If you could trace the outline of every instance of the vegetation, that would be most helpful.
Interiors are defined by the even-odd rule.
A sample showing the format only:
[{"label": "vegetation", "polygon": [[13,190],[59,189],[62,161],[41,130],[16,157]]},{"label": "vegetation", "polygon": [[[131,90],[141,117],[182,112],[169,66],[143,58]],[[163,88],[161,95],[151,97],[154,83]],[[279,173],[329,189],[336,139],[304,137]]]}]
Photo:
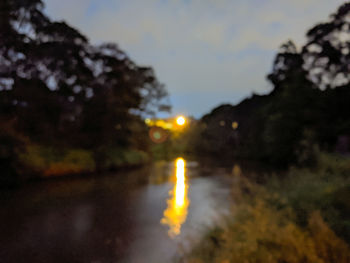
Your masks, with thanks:
[{"label": "vegetation", "polygon": [[[83,172],[104,169],[111,164],[112,166],[137,163],[146,159],[136,152],[148,152],[146,127],[141,117],[159,110],[168,110],[169,106],[162,102],[167,95],[164,87],[156,78],[152,68],[137,66],[116,44],[107,43],[96,46],[89,43],[88,39],[77,30],[62,22],[52,21],[43,12],[43,4],[41,0],[5,0],[0,2],[0,142],[0,160],[2,181],[10,181],[17,176],[22,177],[23,172],[29,169],[48,176],[62,174]],[[106,159],[107,151],[125,151],[120,158]]]},{"label": "vegetation", "polygon": [[[232,191],[235,203],[231,215],[224,218],[222,223],[209,231],[181,260],[186,262],[305,263],[350,263],[350,118],[350,37],[350,3],[344,3],[330,19],[311,28],[306,34],[307,42],[299,49],[291,40],[282,45],[275,58],[271,72],[267,77],[273,87],[271,93],[264,95],[255,94],[236,105],[221,105],[197,121],[188,117],[189,125],[170,130],[162,129],[156,136],[168,139],[162,143],[154,136],[154,145],[148,137],[148,128],[143,119],[161,110],[169,110],[169,105],[163,102],[167,95],[164,85],[159,83],[152,68],[138,65],[114,43],[91,44],[86,36],[64,22],[53,21],[44,14],[42,0],[0,0],[0,186],[14,184],[35,177],[50,177],[77,174],[95,173],[127,166],[138,166],[152,160],[168,160],[180,155],[186,158],[203,157],[216,161],[251,160],[269,165],[277,172],[264,175],[244,174],[236,167],[232,174],[234,182]],[[48,207],[61,199],[68,200],[73,196],[87,198],[95,194],[94,179],[75,182],[66,188],[64,183],[53,189],[53,196],[47,201],[44,193],[35,193],[28,198],[29,210],[44,203]],[[106,195],[111,195],[121,188],[150,179],[156,184],[166,181],[163,170],[167,168],[164,163],[154,166],[154,178],[145,178],[142,173],[119,180],[103,179],[101,183]],[[185,176],[179,191],[186,192]],[[5,195],[12,195],[9,190]]]},{"label": "vegetation", "polygon": [[270,178],[267,184],[262,185],[255,182],[257,178],[252,175],[248,177],[237,174],[233,175],[235,180],[233,192],[235,203],[231,216],[226,218],[221,226],[209,230],[206,236],[195,246],[193,250],[187,253],[185,262],[297,262],[349,262],[350,258],[349,246],[350,242],[349,194],[350,181],[348,175],[350,171],[349,159],[340,160],[336,157],[322,154],[316,169],[297,168],[291,169],[283,179],[277,176],[274,180]]},{"label": "vegetation", "polygon": [[[224,151],[226,158],[230,161],[234,158],[258,160],[276,167],[287,167],[292,164],[310,165],[314,162],[315,150],[319,148],[324,151],[333,151],[337,150],[344,153],[349,152],[350,124],[349,120],[350,110],[350,95],[348,67],[350,59],[349,50],[350,42],[340,35],[348,35],[350,7],[350,3],[344,3],[328,21],[317,25],[310,29],[306,34],[307,40],[306,44],[298,49],[292,41],[283,44],[275,59],[272,71],[267,77],[273,86],[273,90],[267,95],[254,95],[235,106],[227,105],[222,105],[213,110],[208,114],[202,117],[201,122],[205,128],[199,131],[194,137],[200,137],[193,149],[199,155],[206,155],[214,158]],[[235,129],[232,125],[235,121],[239,125]]]},{"label": "vegetation", "polygon": [[287,178],[279,183],[274,184],[273,180],[270,180],[268,188],[277,193],[283,198],[287,200],[289,204],[296,212],[296,222],[301,225],[306,224],[307,218],[312,212],[316,210],[320,211],[322,216],[337,235],[344,239],[350,244],[350,220],[349,216],[350,208],[349,204],[350,198],[350,180],[349,176],[350,170],[350,159],[347,157],[343,157],[335,155],[321,154],[318,158],[318,165],[312,170],[306,168],[302,169],[291,168],[289,172]]},{"label": "vegetation", "polygon": [[245,262],[250,263],[267,262],[271,263],[316,262],[350,262],[350,166],[349,151],[350,125],[349,127],[350,105],[349,53],[350,43],[339,35],[349,35],[350,3],[344,3],[327,22],[316,25],[307,32],[307,43],[299,50],[291,40],[282,46],[274,61],[273,70],[267,77],[273,85],[272,93],[265,95],[254,95],[235,106],[221,105],[200,120],[201,127],[193,137],[202,138],[190,148],[200,155],[223,158],[223,152],[230,163],[234,159],[257,160],[276,168],[285,168],[279,172],[263,174],[242,174],[236,169],[232,175],[235,182],[232,191],[235,203],[231,215],[224,218],[222,224],[208,230],[207,234],[179,261],[184,262]]},{"label": "vegetation", "polygon": [[193,147],[197,142],[198,137],[195,136],[198,134],[198,129],[200,129],[200,125],[198,123],[194,118],[188,117],[184,126],[176,127],[171,130],[164,130],[164,132],[168,134],[168,136],[164,143],[156,144],[156,143],[151,146],[151,150],[152,154],[154,160],[173,160],[178,157],[181,156],[187,159],[196,159],[196,152],[193,151]]},{"label": "vegetation", "polygon": [[[53,148],[45,147],[37,145],[27,145],[26,149],[23,153],[19,153],[19,159],[22,165],[26,168],[27,172],[31,170],[32,173],[42,174],[46,176],[62,175],[69,174],[82,173],[86,173],[91,172],[95,170],[95,164],[92,153],[85,150],[77,149],[71,149],[64,151],[58,151]],[[21,174],[25,174],[24,170]]]}]

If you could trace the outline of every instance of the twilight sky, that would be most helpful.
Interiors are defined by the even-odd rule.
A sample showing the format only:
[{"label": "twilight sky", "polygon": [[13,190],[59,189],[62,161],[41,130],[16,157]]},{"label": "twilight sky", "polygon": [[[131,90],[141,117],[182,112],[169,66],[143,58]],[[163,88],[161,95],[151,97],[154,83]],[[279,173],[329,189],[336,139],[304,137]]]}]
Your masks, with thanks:
[{"label": "twilight sky", "polygon": [[115,42],[139,65],[149,65],[153,67],[159,80],[165,84],[170,94],[170,101],[173,106],[172,115],[183,114],[199,117],[208,112],[214,107],[223,103],[237,103],[254,92],[259,94],[269,92],[271,87],[264,77],[271,69],[274,56],[282,43],[289,39],[293,39],[299,45],[303,43],[306,30],[317,23],[326,20],[345,0],[44,0],[49,17],[59,20],[64,20],[88,36],[92,43]]}]

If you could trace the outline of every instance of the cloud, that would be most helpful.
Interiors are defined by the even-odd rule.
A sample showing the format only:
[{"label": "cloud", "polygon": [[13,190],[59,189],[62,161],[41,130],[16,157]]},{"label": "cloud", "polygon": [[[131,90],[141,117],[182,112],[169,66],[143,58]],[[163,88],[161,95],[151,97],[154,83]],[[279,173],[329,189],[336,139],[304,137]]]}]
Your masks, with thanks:
[{"label": "cloud", "polygon": [[[184,101],[188,102],[187,112],[199,116],[222,101],[236,102],[254,91],[262,93],[271,90],[264,77],[268,73],[271,67],[274,55],[281,44],[290,38],[294,39],[299,45],[303,43],[305,31],[316,23],[325,19],[344,1],[338,0],[295,0],[291,1],[271,0],[163,0],[102,0],[98,1],[86,0],[46,0],[47,12],[56,19],[64,19],[81,30],[95,43],[110,41],[118,43],[137,63],[151,65],[155,68],[158,77],[167,87],[174,100],[174,113],[185,107]],[[184,94],[197,94],[196,103],[189,103]]]}]

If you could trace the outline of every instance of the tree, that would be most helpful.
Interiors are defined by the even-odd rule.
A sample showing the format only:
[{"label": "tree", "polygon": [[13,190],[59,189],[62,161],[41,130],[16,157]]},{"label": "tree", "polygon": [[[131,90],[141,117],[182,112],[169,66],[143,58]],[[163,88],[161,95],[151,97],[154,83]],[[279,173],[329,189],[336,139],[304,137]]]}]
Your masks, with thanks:
[{"label": "tree", "polygon": [[[137,66],[129,57],[114,44],[105,44],[98,46],[91,45],[85,36],[63,22],[53,22],[42,12],[43,4],[38,0],[6,0],[2,2],[0,49],[0,84],[1,114],[6,114],[10,117],[17,117],[18,127],[34,136],[47,134],[49,138],[64,135],[64,128],[70,132],[73,128],[79,129],[88,118],[85,114],[92,114],[92,110],[84,109],[92,105],[101,107],[98,111],[102,114],[104,105],[109,116],[108,121],[112,121],[111,125],[118,125],[118,122],[126,122],[130,114],[154,113],[155,109],[164,108],[160,102],[167,94],[163,86],[157,80],[151,68]],[[99,118],[92,118],[95,122],[107,117],[99,115]]]},{"label": "tree", "polygon": [[168,105],[163,103],[168,94],[163,85],[158,82],[152,68],[138,66],[115,44],[108,43],[97,46],[90,44],[87,38],[77,30],[62,22],[51,21],[43,12],[43,3],[39,0],[2,0],[0,11],[0,117],[9,122],[13,122],[16,130],[29,137],[32,141],[57,146],[73,146],[84,147],[95,151],[107,145],[128,146],[134,133],[132,129],[143,115],[152,114],[157,110],[168,109]]},{"label": "tree", "polygon": [[[254,159],[264,160],[275,165],[286,166],[301,160],[303,162],[307,161],[306,151],[312,159],[313,146],[317,144],[324,150],[333,150],[337,139],[340,135],[350,136],[350,124],[349,120],[350,112],[350,71],[350,3],[345,3],[338,10],[327,22],[316,25],[307,32],[307,43],[299,49],[291,40],[282,45],[274,60],[272,71],[267,77],[273,86],[272,92],[264,97],[254,96],[243,101],[235,106],[228,105],[219,107],[201,119],[208,127],[201,133],[209,144],[207,151],[227,152],[231,156],[235,151],[237,156],[242,156]],[[239,127],[237,131],[239,136],[239,148],[235,147],[226,140],[231,131],[218,125],[221,119],[224,123],[235,120],[239,122]]]},{"label": "tree", "polygon": [[350,55],[350,36],[349,32],[350,28],[350,3],[346,3],[341,5],[335,14],[331,15],[329,20],[326,22],[318,24],[309,30],[306,35],[307,37],[307,42],[302,49],[302,54],[304,61],[304,67],[308,70],[310,79],[322,89],[329,88],[334,88],[338,86],[342,86],[349,83],[350,79],[349,75]]}]

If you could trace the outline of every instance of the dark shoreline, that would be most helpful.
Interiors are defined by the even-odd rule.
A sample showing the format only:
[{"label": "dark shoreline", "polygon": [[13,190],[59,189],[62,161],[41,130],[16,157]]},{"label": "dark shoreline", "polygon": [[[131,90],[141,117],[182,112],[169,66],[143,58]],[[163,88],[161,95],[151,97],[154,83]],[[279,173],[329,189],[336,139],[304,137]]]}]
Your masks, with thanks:
[{"label": "dark shoreline", "polygon": [[146,163],[137,164],[129,165],[125,165],[117,167],[113,167],[111,168],[98,171],[85,172],[79,173],[75,173],[53,176],[46,176],[34,174],[28,174],[24,176],[20,175],[16,175],[17,181],[16,179],[10,182],[2,182],[0,185],[0,190],[12,189],[16,189],[20,188],[24,186],[35,184],[43,182],[53,182],[57,181],[58,182],[67,180],[77,179],[92,178],[115,176],[125,171],[131,171],[144,168],[150,165],[151,161]]}]

